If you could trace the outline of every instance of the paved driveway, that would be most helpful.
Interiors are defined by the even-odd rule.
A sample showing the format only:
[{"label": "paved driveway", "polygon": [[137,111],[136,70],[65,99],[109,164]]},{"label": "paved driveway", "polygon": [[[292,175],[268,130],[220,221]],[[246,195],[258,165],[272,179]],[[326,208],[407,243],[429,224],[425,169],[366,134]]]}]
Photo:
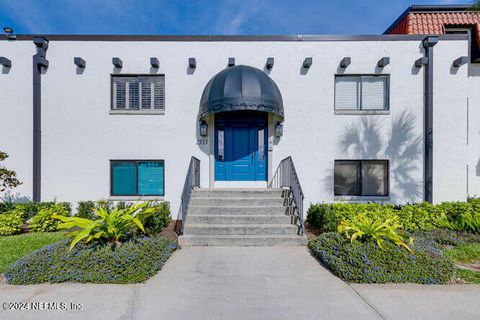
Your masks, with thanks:
[{"label": "paved driveway", "polygon": [[20,286],[0,285],[0,303],[17,301],[40,302],[66,302],[68,307],[82,305],[84,309],[63,311],[55,310],[5,311],[0,307],[0,319],[188,319],[354,319],[477,319],[480,312],[480,286],[469,286],[355,285],[349,286],[332,275],[313,258],[305,247],[191,247],[177,251],[158,275],[146,283],[137,285],[75,285],[71,284],[55,285]]}]

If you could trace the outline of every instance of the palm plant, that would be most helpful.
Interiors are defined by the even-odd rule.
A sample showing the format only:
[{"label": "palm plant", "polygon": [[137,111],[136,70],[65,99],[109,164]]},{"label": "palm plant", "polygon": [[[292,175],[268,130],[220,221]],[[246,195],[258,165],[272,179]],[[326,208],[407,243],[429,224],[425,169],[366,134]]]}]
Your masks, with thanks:
[{"label": "palm plant", "polygon": [[145,232],[144,226],[137,216],[141,213],[143,217],[153,213],[154,209],[148,206],[150,202],[143,202],[124,208],[111,208],[107,206],[102,206],[93,210],[98,218],[94,220],[77,217],[68,217],[57,215],[52,216],[56,219],[62,221],[58,228],[61,229],[74,229],[66,235],[73,238],[70,247],[70,251],[79,241],[83,240],[87,243],[93,240],[104,241],[109,242],[115,245],[119,245],[133,234],[139,229],[143,232]]},{"label": "palm plant", "polygon": [[379,247],[386,250],[385,241],[391,241],[397,245],[401,246],[411,252],[413,251],[406,242],[407,240],[411,246],[414,239],[405,236],[401,230],[401,226],[398,222],[398,217],[390,218],[384,221],[370,219],[363,215],[359,215],[352,221],[341,221],[338,227],[338,233],[344,233],[348,239],[349,238],[351,242],[355,241],[356,239],[366,241],[373,239],[375,240]]},{"label": "palm plant", "polygon": [[445,228],[455,231],[468,231],[476,233],[480,233],[480,213],[465,212],[454,219],[450,220],[445,217],[438,222],[439,226]]}]

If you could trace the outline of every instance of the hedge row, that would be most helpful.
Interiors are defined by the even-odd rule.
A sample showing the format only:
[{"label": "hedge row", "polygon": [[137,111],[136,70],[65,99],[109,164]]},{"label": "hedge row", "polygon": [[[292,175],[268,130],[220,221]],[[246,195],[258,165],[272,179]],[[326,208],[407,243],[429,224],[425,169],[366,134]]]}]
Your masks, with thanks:
[{"label": "hedge row", "polygon": [[12,264],[5,274],[8,283],[21,285],[47,283],[75,282],[88,283],[134,283],[144,281],[156,274],[162,267],[166,261],[177,248],[177,242],[169,239],[157,237],[136,238],[117,247],[107,245],[78,243],[70,252],[69,247],[70,239],[58,242],[44,247],[18,260]]},{"label": "hedge row", "polygon": [[384,242],[387,250],[382,249],[373,241],[365,243],[358,241],[351,242],[346,237],[335,232],[327,232],[309,242],[309,246],[315,256],[333,273],[345,281],[357,283],[408,283],[431,284],[447,284],[454,275],[454,265],[451,260],[443,256],[442,252],[433,241],[419,238],[415,239],[413,246],[414,254],[388,241]]},{"label": "hedge row", "polygon": [[362,214],[374,220],[385,220],[394,216],[398,216],[401,223],[406,231],[415,232],[413,231],[431,230],[442,226],[440,222],[444,219],[450,220],[454,220],[466,213],[471,213],[475,215],[480,215],[480,199],[470,199],[466,202],[446,202],[436,205],[434,205],[424,202],[417,204],[411,204],[400,206],[389,204],[366,203],[368,204],[352,203],[312,204],[308,210],[307,221],[310,225],[325,232],[336,231],[341,220],[353,220],[357,215]]},{"label": "hedge row", "polygon": [[[24,226],[28,226],[33,232],[48,232],[57,231],[60,221],[51,217],[55,214],[66,216],[71,216],[71,208],[70,203],[64,202],[49,202],[35,203],[31,202],[23,203],[6,203],[4,202],[0,204],[0,236],[4,236],[16,234],[21,232]],[[156,209],[152,215],[142,220],[147,235],[154,235],[159,233],[162,229],[168,225],[171,220],[170,208],[168,202],[151,202],[150,206]],[[94,214],[94,209],[102,206],[123,208],[132,204],[122,202],[114,203],[110,201],[105,201],[101,200],[96,202],[92,201],[79,202],[76,211],[76,216],[93,220],[98,217]]]}]

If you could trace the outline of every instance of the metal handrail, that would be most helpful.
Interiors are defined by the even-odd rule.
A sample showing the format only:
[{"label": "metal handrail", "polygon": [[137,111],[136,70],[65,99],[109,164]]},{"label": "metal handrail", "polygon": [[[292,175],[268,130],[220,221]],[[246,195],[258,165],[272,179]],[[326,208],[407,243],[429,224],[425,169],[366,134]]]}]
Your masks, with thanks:
[{"label": "metal handrail", "polygon": [[292,158],[289,156],[281,161],[275,172],[274,176],[268,185],[269,188],[282,188],[286,187],[289,188],[289,196],[292,195],[293,197],[293,215],[296,217],[300,224],[299,229],[299,234],[302,235],[304,234],[304,229],[303,206],[304,196],[299,180]]},{"label": "metal handrail", "polygon": [[182,235],[186,221],[189,204],[191,195],[193,188],[200,188],[200,160],[192,156],[190,162],[187,173],[182,193],[181,198],[180,212],[181,224],[179,234]]}]

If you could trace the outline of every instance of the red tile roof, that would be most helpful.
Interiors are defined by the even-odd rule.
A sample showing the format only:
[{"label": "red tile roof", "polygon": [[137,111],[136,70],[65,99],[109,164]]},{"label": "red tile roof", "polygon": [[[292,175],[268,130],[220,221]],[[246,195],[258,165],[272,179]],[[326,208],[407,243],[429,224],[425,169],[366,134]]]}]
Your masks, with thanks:
[{"label": "red tile roof", "polygon": [[445,27],[462,27],[467,26],[471,27],[478,44],[480,45],[480,14],[476,12],[439,12],[421,12],[409,11],[401,20],[397,22],[388,29],[386,33],[395,34],[445,34]]}]

